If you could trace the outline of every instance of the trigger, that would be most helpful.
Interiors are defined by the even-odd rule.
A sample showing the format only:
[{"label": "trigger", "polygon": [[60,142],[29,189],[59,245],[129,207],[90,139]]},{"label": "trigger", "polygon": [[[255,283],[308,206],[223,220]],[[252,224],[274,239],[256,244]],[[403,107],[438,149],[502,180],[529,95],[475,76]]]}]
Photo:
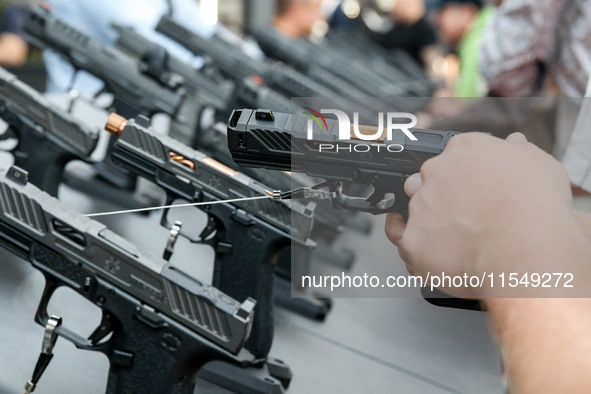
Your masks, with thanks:
[{"label": "trigger", "polygon": [[383,200],[385,199],[386,195],[388,192],[382,188],[375,187],[373,192],[366,200],[366,202],[370,203],[371,206],[375,206]]},{"label": "trigger", "polygon": [[94,332],[89,336],[88,340],[94,345],[98,343],[108,335],[112,330],[113,320],[111,312],[103,312],[102,320],[100,324]]},{"label": "trigger", "polygon": [[206,226],[203,230],[199,236],[201,240],[204,240],[208,238],[216,229],[216,224],[215,220],[212,216],[208,216],[208,221]]},{"label": "trigger", "polygon": [[4,141],[10,139],[18,139],[18,136],[14,130],[10,126],[4,133],[0,135],[0,141]]}]

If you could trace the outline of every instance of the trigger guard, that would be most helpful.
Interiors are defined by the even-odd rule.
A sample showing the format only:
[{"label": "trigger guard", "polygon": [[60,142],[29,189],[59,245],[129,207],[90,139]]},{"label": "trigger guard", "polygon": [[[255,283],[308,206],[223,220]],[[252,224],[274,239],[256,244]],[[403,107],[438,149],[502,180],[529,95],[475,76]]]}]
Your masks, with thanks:
[{"label": "trigger guard", "polygon": [[[207,226],[198,237],[200,238],[194,238],[189,235],[181,229],[179,235],[190,242],[194,244],[210,244],[210,241],[208,241],[203,238],[203,234],[207,234],[205,235],[208,236],[214,231],[207,233]],[[170,208],[165,208],[162,212],[160,223],[160,225],[169,230],[172,230],[172,225],[169,221],[167,216]],[[177,199],[168,197],[166,201],[166,205],[171,205]],[[198,202],[202,201],[200,197],[196,197],[193,199],[184,199],[187,201]],[[208,215],[208,227],[210,224],[210,215]],[[182,197],[179,198],[183,199]]]},{"label": "trigger guard", "polygon": [[[53,279],[50,275],[45,275],[46,279],[46,285],[42,297],[35,315],[35,322],[43,327],[47,325],[49,319],[49,315],[47,312],[47,308],[52,296],[57,289],[64,285],[58,281]],[[54,331],[57,335],[74,344],[78,348],[86,350],[97,351],[104,352],[104,344],[102,344],[95,346],[88,340],[70,330],[62,325],[59,325]]]},{"label": "trigger guard", "polygon": [[[169,230],[173,229],[172,228],[172,223],[171,225],[167,218],[167,214],[169,210],[169,208],[167,208],[163,210],[160,222],[161,226]],[[193,238],[182,231],[182,227],[181,230],[178,235],[186,239],[192,243],[198,244],[203,242],[201,241],[203,240]],[[171,204],[171,202],[167,202],[167,206]]]},{"label": "trigger guard", "polygon": [[52,296],[57,289],[63,285],[60,282],[54,279],[51,276],[44,273],[46,284],[40,301],[37,310],[35,314],[35,322],[43,327],[47,325],[49,319],[49,315],[47,311],[48,306]]},{"label": "trigger guard", "polygon": [[385,198],[378,203],[373,205],[366,200],[368,199],[361,197],[353,197],[343,194],[339,194],[336,198],[332,200],[333,206],[338,209],[369,213],[375,215],[383,214],[393,212],[399,213],[402,215],[405,222],[408,220],[408,208],[410,200],[410,197],[403,191],[387,193],[386,196],[389,194],[393,194],[393,198]]},{"label": "trigger guard", "polygon": [[395,196],[387,197],[378,203],[373,205],[366,200],[368,199],[361,197],[351,197],[342,193],[332,200],[333,204],[336,208],[353,211],[364,212],[375,214],[380,214],[392,211],[390,209],[395,205]]}]

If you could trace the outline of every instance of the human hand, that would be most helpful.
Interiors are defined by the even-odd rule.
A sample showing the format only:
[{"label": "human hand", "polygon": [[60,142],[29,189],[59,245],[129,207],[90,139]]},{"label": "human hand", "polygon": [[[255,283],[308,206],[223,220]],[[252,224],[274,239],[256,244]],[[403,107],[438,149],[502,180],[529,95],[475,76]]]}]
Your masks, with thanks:
[{"label": "human hand", "polygon": [[[567,243],[566,234],[561,228],[577,230],[571,212],[571,198],[568,177],[563,167],[553,158],[526,141],[522,134],[511,135],[506,142],[480,133],[467,133],[453,138],[441,155],[426,162],[421,169],[421,173],[409,178],[404,188],[411,197],[409,222],[405,224],[399,214],[388,214],[385,232],[391,241],[396,244],[409,272],[425,277],[427,273],[453,275],[479,275],[520,259],[526,264],[540,258],[540,252],[560,239]],[[453,295],[461,297],[477,297],[471,288],[443,289]],[[551,252],[557,262],[564,257]]]},{"label": "human hand", "polygon": [[[413,274],[412,263],[407,252],[405,251],[400,242],[406,227],[406,223],[401,214],[393,212],[387,214],[386,218],[385,229],[386,235],[391,242],[398,247],[399,254],[406,266],[407,270],[411,275]],[[418,191],[422,183],[421,174],[417,173],[408,178],[404,185],[406,194],[412,198],[414,194]],[[513,142],[527,142],[527,138],[521,133],[513,133],[507,137],[506,141]]]},{"label": "human hand", "polygon": [[390,16],[392,20],[403,25],[410,26],[415,24],[424,16],[426,9],[424,0],[396,0],[393,7],[390,11]]}]

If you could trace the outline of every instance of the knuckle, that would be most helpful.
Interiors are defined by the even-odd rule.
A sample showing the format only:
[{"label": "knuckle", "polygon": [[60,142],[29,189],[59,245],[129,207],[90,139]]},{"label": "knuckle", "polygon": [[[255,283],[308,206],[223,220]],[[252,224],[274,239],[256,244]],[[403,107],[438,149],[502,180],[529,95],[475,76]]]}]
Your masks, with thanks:
[{"label": "knuckle", "polygon": [[402,251],[401,256],[406,263],[407,263],[416,261],[417,253],[419,249],[419,241],[413,232],[406,232],[401,242],[402,246],[401,251]]},{"label": "knuckle", "polygon": [[452,137],[448,142],[445,149],[452,149],[450,150],[460,149],[464,149],[468,146],[471,146],[478,143],[484,138],[489,137],[485,134],[477,132],[468,132],[464,133],[461,133]]},{"label": "knuckle", "polygon": [[428,160],[423,163],[420,169],[420,173],[423,178],[427,178],[433,175],[435,172],[438,166],[437,161],[437,157]]},{"label": "knuckle", "polygon": [[400,240],[404,232],[405,226],[401,215],[397,213],[390,213],[387,217],[385,225],[385,232],[387,237],[392,243],[396,245]]},{"label": "knuckle", "polygon": [[470,136],[471,133],[462,133],[452,137],[448,142],[446,146],[446,149],[456,149],[463,146],[468,142],[469,142]]}]

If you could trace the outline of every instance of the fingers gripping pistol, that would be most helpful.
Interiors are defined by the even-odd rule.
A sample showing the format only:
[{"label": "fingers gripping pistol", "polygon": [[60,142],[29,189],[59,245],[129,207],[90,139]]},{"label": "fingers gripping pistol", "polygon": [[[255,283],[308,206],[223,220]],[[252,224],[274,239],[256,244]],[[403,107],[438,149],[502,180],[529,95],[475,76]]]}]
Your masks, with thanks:
[{"label": "fingers gripping pistol", "polygon": [[[302,172],[309,176],[325,179],[325,183],[309,188],[296,189],[278,196],[282,199],[289,198],[315,198],[330,199],[335,208],[377,214],[397,211],[407,217],[409,199],[404,190],[404,183],[409,176],[420,171],[421,165],[427,160],[441,153],[451,137],[458,133],[413,129],[412,134],[417,140],[412,140],[400,131],[392,133],[392,139],[388,140],[381,136],[371,142],[354,138],[353,129],[347,131],[351,138],[339,141],[339,123],[329,118],[315,124],[309,116],[275,113],[265,110],[242,109],[234,111],[228,125],[228,145],[235,162],[241,166],[285,171]],[[344,190],[348,184],[362,185],[372,190],[368,196],[348,196]],[[361,135],[367,132],[374,134],[378,129],[374,127],[359,126]],[[328,187],[328,192],[321,192],[322,187]]]},{"label": "fingers gripping pistol", "polygon": [[[234,111],[230,118],[227,131],[229,149],[236,163],[240,166],[285,171],[302,172],[312,177],[324,178],[326,182],[310,188],[300,188],[286,192],[274,191],[273,197],[280,200],[287,199],[316,198],[331,200],[334,207],[340,209],[378,214],[393,212],[401,213],[406,220],[408,216],[408,205],[410,200],[404,189],[404,183],[409,176],[419,172],[423,163],[441,153],[450,139],[458,133],[415,129],[410,129],[414,139],[401,132],[392,132],[392,139],[385,139],[383,134],[373,141],[356,140],[357,133],[377,135],[379,131],[376,127],[359,126],[358,130],[348,130],[349,139],[339,140],[339,125],[336,120],[326,119],[315,124],[309,116],[280,113],[273,113],[267,110],[242,109]],[[450,298],[438,290],[429,294],[424,287],[422,296],[435,305],[465,309],[480,310],[478,301]],[[350,196],[343,190],[352,183],[370,188],[369,196]],[[329,191],[321,191],[326,187]]]}]

